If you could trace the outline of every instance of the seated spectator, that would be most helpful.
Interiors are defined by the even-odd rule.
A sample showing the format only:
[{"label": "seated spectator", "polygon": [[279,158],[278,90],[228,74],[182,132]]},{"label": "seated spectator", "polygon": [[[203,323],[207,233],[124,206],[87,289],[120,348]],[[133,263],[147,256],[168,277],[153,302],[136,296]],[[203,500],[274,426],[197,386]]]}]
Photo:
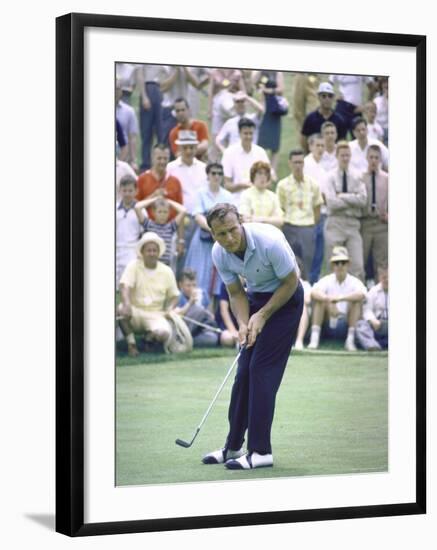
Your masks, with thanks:
[{"label": "seated spectator", "polygon": [[253,164],[250,170],[250,179],[253,184],[250,188],[242,192],[241,197],[239,212],[243,217],[243,222],[250,222],[269,223],[281,228],[283,224],[283,213],[280,206],[278,196],[268,188],[271,186],[271,169],[270,164],[262,161],[258,161]]},{"label": "seated spectator", "polygon": [[176,305],[179,297],[179,292],[173,270],[158,260],[165,252],[165,243],[156,233],[146,232],[136,246],[137,258],[128,264],[120,280],[121,302],[118,307],[118,315],[122,317],[120,325],[128,344],[128,355],[134,357],[139,355],[135,339],[134,333],[145,335],[147,341],[164,344],[171,338],[172,330],[167,316]]},{"label": "seated spectator", "polygon": [[220,289],[218,304],[216,310],[215,317],[218,327],[224,331],[229,332],[235,344],[238,342],[238,324],[234,316],[230,306],[230,301],[226,286],[224,283],[222,283]]},{"label": "seated spectator", "polygon": [[389,306],[388,283],[388,270],[385,266],[378,269],[379,283],[370,289],[367,295],[364,306],[363,319],[358,321],[356,327],[356,340],[360,347],[368,351],[375,351],[383,349],[388,349],[388,328]]},{"label": "seated spectator", "polygon": [[190,110],[188,102],[186,99],[181,97],[176,99],[174,103],[174,108],[177,124],[171,130],[169,134],[169,141],[172,153],[175,157],[179,152],[178,145],[176,144],[180,130],[187,130],[195,132],[197,139],[196,157],[201,160],[207,152],[208,148],[208,138],[209,138],[207,125],[203,121],[194,119],[190,115]]},{"label": "seated spectator", "polygon": [[118,288],[121,275],[129,262],[135,259],[136,255],[135,247],[142,233],[142,228],[135,214],[136,177],[129,175],[122,177],[120,183],[120,193],[121,199],[116,208],[116,286]]},{"label": "seated spectator", "polygon": [[[136,203],[135,210],[139,222],[146,232],[151,231],[155,233],[162,238],[166,246],[166,250],[160,259],[161,262],[169,266],[174,267],[172,260],[173,252],[175,248],[174,244],[174,240],[179,226],[183,223],[186,212],[185,207],[177,202],[170,199],[166,199],[156,196]],[[147,218],[143,210],[148,207],[152,208],[154,219]],[[177,213],[176,219],[170,221],[170,210],[171,206]]]},{"label": "seated spectator", "polygon": [[360,280],[348,273],[349,261],[348,251],[345,247],[338,246],[333,248],[333,253],[330,262],[334,272],[320,279],[313,287],[311,294],[313,301],[312,324],[310,342],[307,349],[318,349],[321,333],[323,338],[329,338],[339,340],[345,339],[345,350],[350,351],[356,351],[355,341],[355,328],[358,321],[361,317],[362,303],[366,296],[366,288]]},{"label": "seated spectator", "polygon": [[364,106],[363,114],[367,122],[368,133],[368,137],[372,139],[376,139],[380,141],[384,141],[384,132],[380,124],[376,121],[377,109],[376,104],[372,101],[368,101]]},{"label": "seated spectator", "polygon": [[304,302],[302,314],[299,325],[295,343],[294,345],[294,349],[301,352],[304,348],[304,340],[309,327],[311,315],[311,295],[312,287],[307,278],[301,258],[296,257],[297,262],[301,273],[300,280],[304,290]]},{"label": "seated spectator", "polygon": [[194,347],[208,347],[220,345],[225,346],[235,346],[235,341],[232,335],[229,331],[218,328],[217,324],[211,312],[207,309],[208,303],[208,299],[204,292],[197,285],[195,271],[189,268],[185,268],[181,273],[178,279],[179,288],[181,292],[180,299],[175,310],[184,320],[192,333]]}]

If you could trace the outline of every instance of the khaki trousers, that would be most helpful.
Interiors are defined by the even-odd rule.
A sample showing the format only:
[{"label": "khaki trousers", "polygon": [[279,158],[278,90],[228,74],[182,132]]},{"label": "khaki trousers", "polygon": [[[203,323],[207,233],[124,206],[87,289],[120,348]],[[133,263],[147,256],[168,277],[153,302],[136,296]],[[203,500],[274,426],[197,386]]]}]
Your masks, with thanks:
[{"label": "khaki trousers", "polygon": [[350,262],[349,273],[357,277],[364,282],[363,245],[360,230],[360,219],[348,216],[328,216],[326,222],[324,231],[325,245],[325,256],[329,273],[331,272],[330,259],[332,255],[332,251],[335,246],[345,246],[348,251]]},{"label": "khaki trousers", "polygon": [[388,224],[381,221],[377,218],[368,217],[361,220],[361,233],[363,244],[363,254],[364,264],[366,265],[370,253],[372,252],[373,256],[374,273],[377,274],[377,267],[388,265]]}]

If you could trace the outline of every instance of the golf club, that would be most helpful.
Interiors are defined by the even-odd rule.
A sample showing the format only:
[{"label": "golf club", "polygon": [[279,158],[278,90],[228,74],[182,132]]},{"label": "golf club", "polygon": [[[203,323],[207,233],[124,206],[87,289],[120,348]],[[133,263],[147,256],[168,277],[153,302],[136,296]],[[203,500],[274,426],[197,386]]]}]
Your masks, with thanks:
[{"label": "golf club", "polygon": [[237,363],[244,348],[244,346],[242,346],[227,373],[224,379],[207,409],[190,442],[187,442],[181,439],[176,439],[175,443],[180,446],[187,448],[191,447],[199,432],[201,428],[209,414],[214,404],[218,397]]},{"label": "golf club", "polygon": [[[196,325],[211,331],[221,334],[224,331],[219,328],[200,322],[187,316],[182,316],[182,320],[183,319]],[[117,317],[116,315],[116,321],[120,321],[126,318],[123,316],[118,315]]]},{"label": "golf club", "polygon": [[191,318],[187,316],[182,316],[183,319],[196,325],[211,331],[221,334],[223,331],[219,328],[209,325],[206,324]]}]

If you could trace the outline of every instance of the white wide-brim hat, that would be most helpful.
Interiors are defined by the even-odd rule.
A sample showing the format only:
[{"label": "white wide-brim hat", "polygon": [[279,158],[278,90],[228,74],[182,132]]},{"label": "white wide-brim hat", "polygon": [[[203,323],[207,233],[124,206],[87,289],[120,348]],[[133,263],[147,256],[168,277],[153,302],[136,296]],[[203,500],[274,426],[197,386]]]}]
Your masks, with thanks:
[{"label": "white wide-brim hat", "polygon": [[165,253],[166,247],[165,243],[161,237],[154,232],[147,232],[142,235],[136,246],[136,252],[138,257],[142,258],[142,250],[143,246],[147,243],[152,242],[158,245],[159,251],[159,258]]}]

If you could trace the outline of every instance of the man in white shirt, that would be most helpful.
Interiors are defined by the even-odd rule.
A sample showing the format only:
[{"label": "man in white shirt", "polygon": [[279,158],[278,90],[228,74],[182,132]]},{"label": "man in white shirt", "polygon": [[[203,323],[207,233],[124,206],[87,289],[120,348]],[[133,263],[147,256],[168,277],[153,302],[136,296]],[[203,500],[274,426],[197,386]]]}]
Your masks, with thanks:
[{"label": "man in white shirt", "polygon": [[[216,138],[216,144],[222,154],[228,146],[232,145],[240,141],[240,135],[238,125],[241,118],[247,118],[251,120],[255,123],[256,127],[253,140],[253,143],[257,143],[258,134],[258,130],[260,119],[264,112],[264,106],[253,98],[241,91],[239,91],[234,94],[234,107],[236,115],[225,122],[218,134]],[[247,109],[248,104],[256,111],[252,113],[247,113]]]},{"label": "man in white shirt", "polygon": [[[319,185],[323,200],[325,201],[325,190],[328,174],[322,163],[322,158],[325,151],[325,142],[321,134],[315,134],[310,137],[308,141],[310,152],[304,159],[304,174],[314,179]],[[326,203],[322,203],[320,209],[320,217],[315,229],[315,246],[311,269],[310,273],[306,273],[311,284],[314,284],[319,278],[324,256],[324,227],[327,215]]]},{"label": "man in white shirt", "polygon": [[176,99],[181,97],[185,98],[188,93],[188,83],[195,85],[197,81],[193,76],[190,69],[185,66],[165,66],[167,71],[167,79],[161,84],[162,100],[162,142],[169,146],[168,140],[170,131],[177,123],[174,111],[174,104]]},{"label": "man in white shirt", "polygon": [[[234,204],[238,207],[240,199],[243,190],[251,187],[250,174],[250,170],[253,164],[258,161],[262,161],[270,164],[268,156],[265,150],[259,146],[253,143],[255,124],[252,120],[243,117],[238,123],[240,141],[226,149],[223,156],[222,161],[224,172],[224,184],[226,189],[233,193]],[[273,175],[274,179],[277,176]]]},{"label": "man in white shirt", "polygon": [[366,296],[366,288],[360,280],[348,273],[349,257],[346,247],[338,246],[333,249],[330,262],[334,272],[322,278],[313,286],[311,294],[313,301],[311,336],[308,349],[318,349],[321,332],[323,337],[334,339],[345,339],[345,347],[346,351],[356,351],[355,341],[355,327],[361,316],[362,303]]},{"label": "man in white shirt", "polygon": [[[207,188],[207,183],[206,164],[196,158],[196,154],[198,141],[196,132],[191,130],[181,130],[178,134],[178,138],[175,143],[178,145],[181,153],[181,155],[167,165],[167,173],[177,178],[181,182],[183,197],[183,203],[189,216],[185,217],[188,222],[186,222],[184,235],[185,243],[185,251],[187,251],[196,225],[192,216],[192,213],[196,205],[199,192]],[[178,259],[178,267],[182,268],[184,256],[181,254]]]},{"label": "man in white shirt", "polygon": [[336,143],[338,135],[337,130],[335,124],[329,121],[327,121],[321,125],[321,134],[324,141],[325,148],[320,161],[323,168],[328,172],[337,168],[338,166],[338,162],[336,154]]},{"label": "man in white shirt", "polygon": [[125,135],[128,147],[127,161],[135,172],[139,169],[136,161],[137,155],[137,138],[139,133],[138,120],[134,109],[128,104],[123,101],[121,83],[117,81],[116,88],[116,117],[120,124]]},{"label": "man in white shirt", "polygon": [[191,214],[197,201],[198,192],[206,187],[207,176],[206,175],[206,164],[196,158],[196,150],[198,142],[196,132],[191,130],[180,130],[176,144],[180,147],[181,155],[167,165],[167,172],[172,175],[178,178],[182,185],[183,197],[183,203],[186,208],[188,213]]},{"label": "man in white shirt", "polygon": [[367,121],[360,116],[353,120],[352,129],[355,139],[349,143],[351,151],[351,159],[350,164],[353,169],[360,173],[366,172],[368,167],[367,154],[369,145],[379,145],[381,152],[381,164],[384,171],[388,172],[389,153],[387,148],[381,141],[374,139],[368,137]]},{"label": "man in white shirt", "polygon": [[358,321],[356,328],[356,338],[361,347],[368,351],[376,351],[388,348],[388,327],[389,305],[388,280],[388,270],[386,266],[381,266],[378,270],[379,283],[371,288],[367,295],[363,313],[363,319]]}]

